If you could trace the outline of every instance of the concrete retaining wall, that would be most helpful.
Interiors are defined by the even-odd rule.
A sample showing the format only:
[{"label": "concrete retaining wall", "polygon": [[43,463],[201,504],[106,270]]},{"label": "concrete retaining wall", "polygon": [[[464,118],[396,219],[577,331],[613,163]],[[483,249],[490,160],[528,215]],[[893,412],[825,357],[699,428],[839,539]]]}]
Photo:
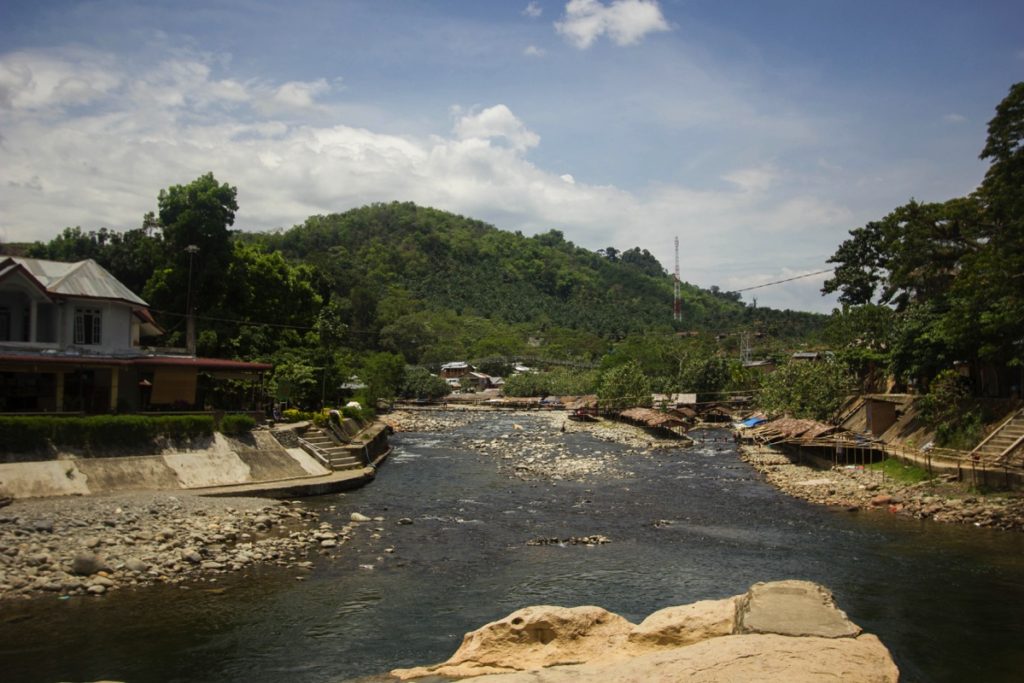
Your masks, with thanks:
[{"label": "concrete retaining wall", "polygon": [[300,450],[283,448],[267,434],[254,432],[252,445],[229,441],[218,434],[210,449],[149,456],[102,458],[73,458],[42,462],[0,464],[0,491],[15,498],[85,495],[134,490],[183,490],[227,485],[250,484],[329,475],[331,471]]}]

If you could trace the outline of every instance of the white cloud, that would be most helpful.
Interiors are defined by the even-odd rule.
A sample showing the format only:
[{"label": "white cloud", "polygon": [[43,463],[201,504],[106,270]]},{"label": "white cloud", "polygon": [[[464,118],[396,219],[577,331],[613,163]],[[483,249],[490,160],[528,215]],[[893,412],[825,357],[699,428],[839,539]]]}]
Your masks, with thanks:
[{"label": "white cloud", "polygon": [[601,35],[606,35],[617,45],[624,46],[637,43],[649,33],[669,30],[669,26],[656,0],[613,0],[608,6],[599,0],[570,0],[566,5],[564,18],[555,22],[555,29],[579,50],[589,48]]},{"label": "white cloud", "polygon": [[[717,190],[697,190],[679,185],[648,186],[633,191],[582,182],[564,170],[548,172],[525,158],[542,140],[505,103],[468,111],[454,106],[452,135],[395,135],[346,124],[345,110],[332,102],[326,80],[281,83],[223,78],[201,58],[182,56],[145,68],[91,54],[72,60],[42,54],[35,59],[0,55],[0,73],[60,73],[63,80],[90,83],[88,91],[105,93],[88,108],[67,108],[82,99],[56,87],[26,92],[23,85],[11,92],[10,106],[0,111],[4,163],[0,165],[0,206],[4,207],[0,239],[13,242],[52,238],[65,225],[122,230],[138,226],[144,213],[154,209],[158,190],[213,170],[219,180],[239,187],[238,229],[262,230],[299,223],[311,215],[340,211],[378,201],[406,200],[491,221],[502,228],[536,232],[557,226],[583,247],[642,246],[669,264],[672,235],[680,235],[688,280],[704,285],[739,286],[738,275],[722,269],[746,253],[780,266],[792,263],[804,244],[823,234],[838,234],[856,223],[845,208],[784,184],[775,166],[754,164],[724,175],[729,184]],[[297,118],[315,103],[316,117]]]},{"label": "white cloud", "polygon": [[960,114],[955,113],[951,113],[944,116],[943,119],[946,123],[955,124],[967,123],[967,118]]},{"label": "white cloud", "polygon": [[516,149],[521,150],[536,146],[541,141],[537,134],[527,129],[525,125],[502,103],[483,110],[478,113],[464,116],[455,124],[455,132],[462,139],[475,139],[488,140],[494,138],[503,138]]},{"label": "white cloud", "polygon": [[522,12],[523,15],[532,18],[537,18],[541,16],[543,11],[542,7],[535,1],[530,1]]},{"label": "white cloud", "polygon": [[531,57],[541,57],[547,54],[545,50],[534,45],[528,45],[524,50],[524,55]]},{"label": "white cloud", "polygon": [[88,104],[102,97],[120,85],[120,77],[115,73],[109,60],[101,55],[74,50],[61,50],[52,54],[40,52],[18,52],[5,55],[0,64],[0,108],[35,109],[50,107],[61,107]]},{"label": "white cloud", "polygon": [[278,103],[288,106],[302,108],[313,106],[316,97],[328,91],[329,87],[325,79],[322,78],[311,82],[293,81],[282,84],[276,91],[273,99]]},{"label": "white cloud", "polygon": [[768,188],[776,181],[778,174],[777,170],[772,167],[760,167],[743,169],[722,176],[723,179],[735,185],[745,192],[759,192]]}]

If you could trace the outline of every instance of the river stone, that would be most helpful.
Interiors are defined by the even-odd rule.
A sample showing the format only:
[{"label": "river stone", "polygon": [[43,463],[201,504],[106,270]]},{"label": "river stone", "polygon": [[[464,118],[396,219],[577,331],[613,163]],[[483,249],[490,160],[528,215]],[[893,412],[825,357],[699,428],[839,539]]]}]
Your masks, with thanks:
[{"label": "river stone", "polygon": [[147,563],[135,557],[130,557],[125,562],[125,568],[134,572],[143,572],[147,571],[150,565]]},{"label": "river stone", "polygon": [[181,551],[181,559],[194,564],[202,563],[202,555],[196,550],[192,548],[186,548]]},{"label": "river stone", "polygon": [[372,519],[362,514],[357,512],[353,512],[350,516],[350,520],[354,522],[367,522],[372,521]]},{"label": "river stone", "polygon": [[52,532],[54,529],[54,523],[52,519],[41,519],[33,521],[31,528],[35,531],[42,532]]},{"label": "river stone", "polygon": [[738,633],[772,633],[788,636],[812,636],[828,638],[856,637],[862,630],[847,618],[846,614],[835,605],[832,595],[826,588],[812,582],[792,580],[755,584],[741,601],[738,611]]},{"label": "river stone", "polygon": [[97,554],[90,552],[84,551],[76,554],[72,562],[72,573],[79,575],[91,575],[104,570],[108,569],[107,564]]}]

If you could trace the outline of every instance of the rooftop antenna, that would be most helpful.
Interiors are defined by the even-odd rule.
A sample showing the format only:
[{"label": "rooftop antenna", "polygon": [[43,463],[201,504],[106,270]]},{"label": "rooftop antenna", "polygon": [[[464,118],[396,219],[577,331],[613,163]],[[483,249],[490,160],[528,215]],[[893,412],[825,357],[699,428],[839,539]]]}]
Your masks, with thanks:
[{"label": "rooftop antenna", "polygon": [[681,309],[681,290],[680,279],[679,256],[679,241],[677,235],[674,240],[675,250],[674,288],[673,315],[674,321],[678,322],[682,320]]}]

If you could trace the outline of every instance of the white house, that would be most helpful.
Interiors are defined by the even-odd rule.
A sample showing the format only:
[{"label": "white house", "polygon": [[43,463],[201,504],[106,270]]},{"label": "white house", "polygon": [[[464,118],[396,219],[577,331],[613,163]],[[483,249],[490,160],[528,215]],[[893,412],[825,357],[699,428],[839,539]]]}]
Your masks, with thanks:
[{"label": "white house", "polygon": [[271,369],[269,365],[156,353],[139,345],[142,338],[162,334],[144,301],[93,260],[68,263],[0,255],[0,412],[64,412],[69,410],[91,412],[126,410],[163,406],[195,407],[198,371],[249,374]]}]

